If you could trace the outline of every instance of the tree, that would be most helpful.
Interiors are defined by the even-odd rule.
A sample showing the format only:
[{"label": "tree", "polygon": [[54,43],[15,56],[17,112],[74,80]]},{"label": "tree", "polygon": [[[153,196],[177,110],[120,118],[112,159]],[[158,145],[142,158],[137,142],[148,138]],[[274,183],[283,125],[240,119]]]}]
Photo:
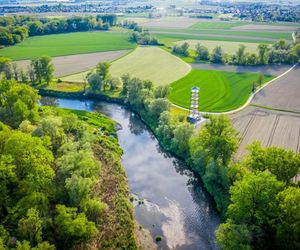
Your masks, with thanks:
[{"label": "tree", "polygon": [[249,172],[240,180],[236,181],[230,189],[232,204],[229,205],[228,210],[228,217],[234,224],[245,225],[251,234],[251,245],[254,249],[259,248],[265,249],[268,244],[272,244],[273,240],[272,240],[275,236],[272,227],[272,221],[278,217],[278,202],[276,198],[278,193],[283,189],[283,183],[277,180],[271,173],[263,172],[253,173]]},{"label": "tree", "polygon": [[250,250],[252,249],[250,245],[251,239],[251,234],[248,229],[247,227],[248,226],[231,223],[233,222],[229,220],[225,223],[221,224],[216,234],[216,240],[220,248],[226,250]]},{"label": "tree", "polygon": [[175,127],[174,131],[173,129],[174,136],[172,139],[171,143],[171,147],[176,153],[185,158],[188,157],[189,157],[189,141],[194,131],[194,129],[193,125],[190,124],[185,122],[186,123],[181,123]]},{"label": "tree", "polygon": [[279,203],[279,221],[275,224],[277,231],[276,239],[281,249],[297,249],[300,245],[300,241],[299,237],[300,233],[300,191],[299,187],[289,187],[277,195],[277,199]]},{"label": "tree", "polygon": [[170,92],[170,88],[169,85],[161,85],[157,86],[154,90],[154,98],[166,98]]},{"label": "tree", "polygon": [[44,31],[43,24],[39,21],[31,21],[33,22],[28,22],[27,24],[29,35],[29,36],[42,35]]},{"label": "tree", "polygon": [[28,240],[32,245],[36,245],[42,241],[42,225],[43,223],[41,219],[37,210],[35,209],[29,209],[26,218],[21,219],[18,224],[18,230],[20,235],[22,239]]},{"label": "tree", "polygon": [[160,116],[162,112],[167,111],[169,110],[170,106],[170,104],[168,100],[164,98],[159,98],[152,100],[149,105],[149,115],[154,122],[157,123]]},{"label": "tree", "polygon": [[209,60],[209,52],[207,48],[198,43],[196,46],[196,52],[198,61],[199,60],[205,60],[203,61]]},{"label": "tree", "polygon": [[37,102],[39,98],[37,91],[32,88],[28,86],[23,84],[18,84],[15,80],[10,80],[2,79],[0,82],[0,114],[2,121],[3,121],[14,128],[17,128],[23,120],[28,120],[32,122],[36,121],[38,117],[38,109]]},{"label": "tree", "polygon": [[196,163],[200,152],[202,152],[203,158],[207,163],[211,158],[221,165],[226,166],[230,160],[232,155],[236,150],[238,146],[237,136],[237,132],[234,128],[229,119],[223,115],[218,116],[210,116],[209,118],[210,120],[205,124],[203,129],[199,131],[197,135],[192,138],[190,142],[191,154],[192,158]]},{"label": "tree", "polygon": [[4,148],[3,153],[11,156],[13,160],[11,164],[15,165],[15,172],[18,179],[18,188],[13,191],[24,194],[29,194],[35,191],[40,192],[49,192],[49,188],[53,179],[54,175],[54,171],[52,168],[53,160],[53,156],[51,151],[45,148],[41,139],[21,132],[14,132],[8,139]]},{"label": "tree", "polygon": [[242,65],[246,63],[246,59],[245,52],[246,46],[244,45],[240,45],[239,48],[236,53],[236,60],[238,61],[236,61],[238,65]]},{"label": "tree", "polygon": [[34,78],[32,79],[36,79],[39,84],[41,84],[43,80],[44,81],[48,84],[52,81],[53,78],[54,66],[52,63],[52,59],[51,58],[47,56],[45,56],[32,60],[31,64],[32,70],[33,68]]},{"label": "tree", "polygon": [[221,47],[222,46],[217,46],[213,51],[211,57],[211,62],[216,63],[223,63],[224,61],[224,53]]},{"label": "tree", "polygon": [[258,45],[259,57],[259,63],[262,64],[268,64],[269,57],[268,50],[269,50],[268,45],[264,44],[260,44]]},{"label": "tree", "polygon": [[89,91],[93,93],[97,93],[101,91],[103,81],[98,73],[91,73],[87,75],[87,79],[89,86]]},{"label": "tree", "polygon": [[299,173],[300,167],[300,156],[292,151],[290,150],[286,150],[282,148],[274,147],[269,147],[264,149],[259,142],[254,142],[246,148],[251,152],[246,159],[245,163],[248,168],[255,171],[263,171],[268,170],[277,177],[278,180],[282,181],[287,184],[289,184],[292,178]]},{"label": "tree", "polygon": [[69,208],[63,205],[56,205],[56,212],[57,214],[54,221],[55,226],[58,237],[63,240],[70,245],[80,242],[86,242],[96,234],[97,230],[94,223],[87,220],[86,216],[82,213],[77,213],[77,208]]},{"label": "tree", "polygon": [[105,81],[109,79],[110,77],[109,73],[109,69],[111,65],[109,62],[99,62],[96,67],[96,71],[102,80]]}]

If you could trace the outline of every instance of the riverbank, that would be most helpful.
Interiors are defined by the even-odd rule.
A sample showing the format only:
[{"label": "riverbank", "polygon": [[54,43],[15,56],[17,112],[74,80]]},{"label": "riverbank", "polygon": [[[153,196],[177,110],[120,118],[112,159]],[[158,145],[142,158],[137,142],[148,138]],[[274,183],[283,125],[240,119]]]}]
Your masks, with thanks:
[{"label": "riverbank", "polygon": [[164,145],[159,139],[157,135],[155,126],[140,113],[135,110],[129,105],[126,104],[122,98],[112,97],[102,94],[85,95],[84,92],[71,92],[69,93],[61,91],[50,90],[44,89],[40,89],[39,94],[43,96],[48,96],[52,97],[69,99],[88,100],[104,101],[110,103],[114,103],[122,105],[127,107],[134,113],[139,116],[139,117],[142,121],[148,128],[156,138],[159,143],[160,146],[169,153],[186,163],[189,168],[189,170],[193,172],[196,177],[202,182],[202,176],[198,173],[194,171],[190,165],[189,161],[178,154],[175,151],[171,150]]}]

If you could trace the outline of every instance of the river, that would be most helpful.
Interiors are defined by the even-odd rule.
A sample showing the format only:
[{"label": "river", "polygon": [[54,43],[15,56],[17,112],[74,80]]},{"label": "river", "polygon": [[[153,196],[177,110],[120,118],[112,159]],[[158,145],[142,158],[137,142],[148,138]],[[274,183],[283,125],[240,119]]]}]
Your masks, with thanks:
[{"label": "river", "polygon": [[139,200],[143,200],[143,204],[134,201],[135,213],[135,217],[142,226],[150,231],[154,239],[158,234],[164,238],[158,244],[159,249],[182,249],[201,250],[218,249],[214,242],[215,236],[215,232],[220,222],[219,217],[214,206],[212,199],[205,190],[200,180],[195,177],[192,172],[188,170],[184,163],[167,153],[159,146],[158,142],[146,125],[141,121],[139,117],[125,108],[117,104],[95,101],[83,100],[59,99],[44,97],[40,103],[47,105],[53,105],[65,108],[101,112],[117,122],[123,127],[117,132],[118,136],[119,142],[124,152],[122,159],[122,163],[126,170],[129,182],[130,192]]}]

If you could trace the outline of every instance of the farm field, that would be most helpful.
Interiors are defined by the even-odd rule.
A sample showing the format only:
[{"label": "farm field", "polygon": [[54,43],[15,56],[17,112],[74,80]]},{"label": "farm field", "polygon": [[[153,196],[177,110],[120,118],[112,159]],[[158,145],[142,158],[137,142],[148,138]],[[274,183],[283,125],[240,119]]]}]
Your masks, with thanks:
[{"label": "farm field", "polygon": [[116,32],[80,32],[60,34],[40,36],[30,37],[23,42],[14,46],[5,48],[0,50],[0,56],[11,58],[13,60],[32,59],[43,55],[47,55],[53,57],[68,55],[80,54],[98,52],[131,49],[137,45],[128,41],[128,33],[124,32]]},{"label": "farm field", "polygon": [[228,38],[239,38],[248,39],[249,41],[256,40],[273,42],[274,41],[280,39],[292,40],[292,31],[282,32],[267,32],[254,30],[252,31],[244,31],[221,29],[205,29],[183,28],[149,28],[149,31],[154,34],[177,34],[199,36],[221,37]]},{"label": "farm field", "polygon": [[[128,73],[132,76],[137,77],[144,80],[151,80],[155,84],[167,84],[175,81],[183,77],[190,72],[191,66],[187,64],[177,57],[157,47],[139,47],[131,53],[113,62],[111,67],[110,72],[113,77],[120,77],[123,75]],[[87,73],[87,72],[77,74],[73,75],[62,78],[63,81],[78,82],[83,81]]]},{"label": "farm field", "polygon": [[224,52],[228,54],[235,54],[241,44],[245,45],[246,47],[246,52],[253,53],[257,53],[257,51],[258,43],[248,43],[234,42],[222,41],[202,40],[181,40],[183,41],[174,42],[174,44],[180,45],[186,42],[190,45],[189,49],[195,50],[196,49],[196,45],[199,43],[204,46],[207,47],[211,53],[216,46],[221,46]]},{"label": "farm field", "polygon": [[[95,67],[99,62],[110,61],[115,60],[129,52],[131,50],[119,50],[121,51],[116,51],[98,52],[94,53],[82,54],[66,56],[54,57],[53,62],[55,69],[54,76],[59,77],[77,73],[80,72],[89,70]],[[31,61],[29,60],[22,60],[20,61],[16,61],[17,65],[23,69],[26,70],[29,65],[30,65]]]},{"label": "farm field", "polygon": [[300,64],[287,74],[277,80],[266,87],[256,94],[252,101],[253,103],[278,109],[288,110],[291,111],[300,112],[300,100],[299,96],[300,90]]},{"label": "farm field", "polygon": [[273,111],[251,106],[246,108],[246,109],[231,116],[233,123],[236,128],[240,133],[241,140],[239,148],[237,152],[238,157],[244,156],[248,152],[245,148],[246,146],[254,141],[259,140],[264,147],[277,146],[292,150],[296,152],[300,153],[300,115],[282,112]]},{"label": "farm field", "polygon": [[152,27],[171,28],[187,28],[198,22],[199,20],[195,18],[181,17],[168,17],[166,18],[156,19],[143,23],[143,27],[148,28]]},{"label": "farm field", "polygon": [[[255,73],[239,73],[210,70],[197,70],[193,69],[187,76],[171,84],[171,92],[168,99],[175,104],[189,109],[190,101],[191,89],[194,85],[200,87],[200,91],[199,110],[205,112],[223,112],[233,110],[243,105],[247,100],[251,93],[252,87],[252,83],[256,81],[259,75]],[[265,76],[264,81],[266,82],[273,78],[269,76]]]}]

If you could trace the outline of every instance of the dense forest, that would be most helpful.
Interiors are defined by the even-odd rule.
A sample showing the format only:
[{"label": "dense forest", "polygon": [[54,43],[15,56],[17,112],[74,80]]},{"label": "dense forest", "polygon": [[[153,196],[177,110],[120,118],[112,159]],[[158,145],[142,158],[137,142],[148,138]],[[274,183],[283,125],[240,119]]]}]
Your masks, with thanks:
[{"label": "dense forest", "polygon": [[128,200],[128,190],[125,172],[120,163],[122,152],[118,144],[115,131],[115,124],[107,118],[100,114],[45,107],[39,107],[37,102],[40,98],[36,90],[25,84],[20,84],[15,81],[3,78],[0,82],[0,186],[1,193],[0,202],[0,249],[33,249],[37,250],[68,249],[76,248],[83,249],[90,245],[103,249],[115,249],[121,246],[125,249],[137,249],[133,232],[133,223],[132,208]]},{"label": "dense forest", "polygon": [[39,18],[32,16],[15,16],[0,17],[0,46],[14,45],[23,41],[29,36],[33,36],[42,35],[72,32],[95,30],[107,30],[111,27],[116,25],[116,15],[110,15],[102,15],[81,17],[77,16],[64,19]]}]

